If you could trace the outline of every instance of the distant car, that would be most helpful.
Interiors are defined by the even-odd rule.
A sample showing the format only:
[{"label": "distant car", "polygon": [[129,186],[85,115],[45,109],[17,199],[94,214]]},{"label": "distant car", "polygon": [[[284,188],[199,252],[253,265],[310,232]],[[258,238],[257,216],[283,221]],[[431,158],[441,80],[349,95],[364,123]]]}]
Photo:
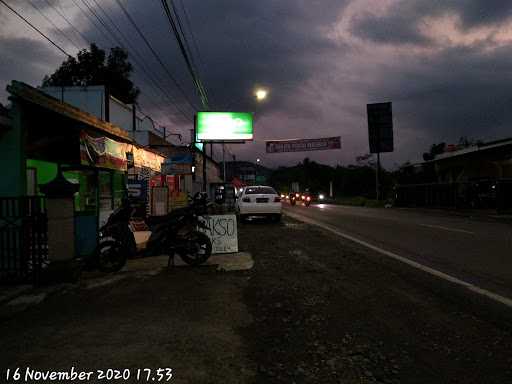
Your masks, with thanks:
[{"label": "distant car", "polygon": [[276,221],[281,220],[282,210],[281,197],[271,186],[247,186],[241,190],[236,201],[236,207],[235,207],[240,219],[243,220],[250,216],[264,216],[269,217]]}]

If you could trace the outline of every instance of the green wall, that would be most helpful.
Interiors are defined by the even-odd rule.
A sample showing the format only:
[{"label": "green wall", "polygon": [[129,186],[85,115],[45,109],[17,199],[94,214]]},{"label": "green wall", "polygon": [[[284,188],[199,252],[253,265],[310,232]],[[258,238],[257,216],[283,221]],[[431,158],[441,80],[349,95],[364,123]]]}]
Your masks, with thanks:
[{"label": "green wall", "polygon": [[27,159],[27,168],[36,168],[37,184],[45,184],[49,182],[55,178],[57,174],[57,164],[55,163],[44,161],[31,159]]}]

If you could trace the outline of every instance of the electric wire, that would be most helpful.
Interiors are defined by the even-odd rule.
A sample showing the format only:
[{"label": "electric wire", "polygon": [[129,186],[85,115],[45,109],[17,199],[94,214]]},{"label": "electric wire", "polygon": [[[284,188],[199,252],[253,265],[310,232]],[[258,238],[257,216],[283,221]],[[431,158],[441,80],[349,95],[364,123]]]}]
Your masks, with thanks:
[{"label": "electric wire", "polygon": [[184,44],[177,26],[174,20],[172,13],[166,0],[161,0],[161,2],[170,25],[173,33],[178,43],[179,48],[182,55],[185,61],[188,70],[196,87],[203,106],[207,110],[208,108],[208,101],[203,89],[200,81],[193,66]]},{"label": "electric wire", "polygon": [[88,20],[90,20],[92,26],[94,26],[97,31],[107,40],[108,40],[111,47],[116,45],[116,43],[99,27],[93,17],[92,17],[81,7],[77,1],[78,0],[72,0],[75,5],[84,15]]},{"label": "electric wire", "polygon": [[190,62],[192,63],[192,67],[197,75],[197,82],[200,88],[200,92],[209,103],[208,96],[206,90],[203,85],[196,63],[194,59],[194,56],[191,49],[190,50],[190,45],[188,41],[187,34],[186,34],[182,24],[179,12],[174,4],[173,0],[168,0],[171,4],[178,27],[178,29],[183,39],[184,46],[188,53],[190,58]]},{"label": "electric wire", "polygon": [[[47,0],[45,0],[47,4],[53,8],[56,13],[57,13],[74,29],[76,33],[80,35],[85,42],[90,46],[92,43],[82,32],[73,25],[65,15],[65,14],[52,6],[54,5]],[[94,27],[100,31],[98,32],[102,32],[94,22],[94,20],[90,19],[87,14],[88,13],[85,13],[81,7],[79,7],[77,3],[74,4],[84,13],[86,17],[88,17]],[[161,110],[161,107],[160,107],[153,102],[148,99],[148,103],[152,105],[156,110]],[[104,36],[107,37],[108,39],[108,36]],[[157,98],[159,97],[154,97]]]},{"label": "electric wire", "polygon": [[[194,48],[200,64],[200,68],[203,72],[203,75],[206,68],[206,66],[202,58],[197,42],[197,40],[193,31],[192,25],[184,4],[182,0],[179,0],[180,5],[184,15],[187,26],[188,29],[191,35]],[[210,93],[206,87],[205,86],[205,91],[207,94],[209,102],[212,102],[212,96],[211,91]]]},{"label": "electric wire", "polygon": [[29,0],[29,4],[50,24],[52,25],[55,30],[59,32],[59,34],[67,40],[72,45],[78,50],[80,50],[80,49],[73,40],[72,40],[44,13],[43,13],[41,9],[34,4],[32,0]]},{"label": "electric wire", "polygon": [[[137,57],[140,61],[138,64],[145,73],[147,78],[152,78],[151,81],[154,85],[160,87],[160,82],[156,75],[151,76],[149,71],[147,69],[144,58],[140,54],[137,49],[133,46],[129,40],[124,34],[105,10],[96,0],[92,0],[94,3],[103,14],[106,18],[109,23],[113,26],[127,46],[131,51],[133,55]],[[189,119],[189,117],[185,111],[179,107],[177,101],[167,93],[163,91],[163,88],[161,89],[169,100],[172,100],[173,107],[187,119]],[[116,35],[110,30],[110,33],[114,36]],[[128,51],[125,46],[122,47]],[[116,37],[116,40],[120,41]]]},{"label": "electric wire", "polygon": [[38,33],[60,51],[65,55],[69,57],[73,57],[71,55],[50,38],[47,36],[39,29],[35,26],[18,12],[3,0],[0,0],[1,5],[2,4],[17,16],[21,19],[34,30]]},{"label": "electric wire", "polygon": [[194,112],[197,111],[197,107],[193,104],[182,88],[163,62],[163,61],[144,34],[140,29],[135,21],[123,5],[120,0],[115,0],[118,5],[121,9],[134,28],[145,44],[159,63],[176,87],[180,92],[187,102],[192,108]]},{"label": "electric wire", "polygon": [[176,19],[177,25],[183,40],[186,49],[189,55],[191,63],[197,75],[197,81],[200,88],[201,93],[208,102],[208,96],[206,90],[203,85],[197,67],[188,39],[183,27],[179,13],[172,0],[168,0],[171,4]]},{"label": "electric wire", "polygon": [[[149,74],[144,67],[144,65],[139,62],[135,56],[133,61],[141,68],[142,72],[151,83],[162,92],[163,95],[169,100],[170,104],[178,110],[183,116],[186,120],[190,120],[189,116],[178,108],[175,101],[166,91],[162,86],[159,81],[155,81]],[[96,19],[105,29],[110,35],[114,40],[114,45],[120,45],[124,50],[128,51],[124,45],[117,37],[113,31],[109,28],[103,20],[85,0],[82,0],[82,2]]]},{"label": "electric wire", "polygon": [[74,26],[64,14],[64,12],[62,12],[48,0],[45,0],[46,3],[72,28],[83,40],[84,41],[89,44],[87,37],[82,34],[79,29]]},{"label": "electric wire", "polygon": [[14,14],[21,19],[28,25],[37,32],[44,38],[65,55],[70,58],[73,57],[68,53],[66,51],[50,38],[47,36],[27,19],[22,15],[3,0],[0,0],[0,3],[10,10]]}]

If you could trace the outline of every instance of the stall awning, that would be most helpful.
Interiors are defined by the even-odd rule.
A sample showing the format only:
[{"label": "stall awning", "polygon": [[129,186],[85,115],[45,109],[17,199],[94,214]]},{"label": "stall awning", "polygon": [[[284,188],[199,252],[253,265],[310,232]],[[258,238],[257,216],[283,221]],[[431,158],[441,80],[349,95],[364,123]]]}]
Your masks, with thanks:
[{"label": "stall awning", "polygon": [[128,165],[140,168],[148,168],[156,172],[160,172],[164,157],[156,153],[137,146],[132,144],[119,142],[103,136],[97,137],[93,137],[82,131],[80,137],[80,152],[81,164],[86,165],[123,171],[127,171]]}]

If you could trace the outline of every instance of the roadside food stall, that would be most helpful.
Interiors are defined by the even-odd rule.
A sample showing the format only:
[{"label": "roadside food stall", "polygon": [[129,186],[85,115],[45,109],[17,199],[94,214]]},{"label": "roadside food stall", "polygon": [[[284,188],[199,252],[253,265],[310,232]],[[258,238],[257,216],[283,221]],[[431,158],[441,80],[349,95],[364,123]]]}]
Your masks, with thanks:
[{"label": "roadside food stall", "polygon": [[8,162],[13,165],[8,173],[11,183],[2,186],[2,194],[9,196],[42,196],[40,186],[53,180],[57,175],[59,166],[67,180],[79,186],[74,198],[75,248],[77,256],[87,255],[94,251],[97,243],[98,228],[121,202],[125,190],[127,167],[126,151],[133,147],[133,142],[127,132],[113,125],[68,104],[62,102],[26,84],[14,81],[8,87],[8,91],[11,95],[13,118],[12,135],[0,143],[0,149],[4,147],[9,148],[15,156]]}]

